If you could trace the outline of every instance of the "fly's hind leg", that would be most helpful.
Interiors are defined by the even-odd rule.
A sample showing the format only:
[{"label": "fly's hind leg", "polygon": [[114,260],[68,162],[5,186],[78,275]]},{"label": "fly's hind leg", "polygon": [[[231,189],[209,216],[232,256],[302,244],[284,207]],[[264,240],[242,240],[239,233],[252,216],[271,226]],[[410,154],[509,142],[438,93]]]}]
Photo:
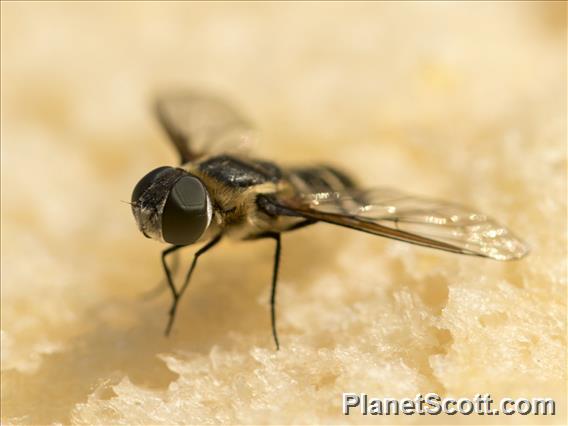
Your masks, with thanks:
[{"label": "fly's hind leg", "polygon": [[165,250],[162,254],[162,260],[168,283],[172,293],[172,304],[169,313],[169,318],[165,333],[168,336],[172,328],[179,300],[187,288],[193,272],[196,266],[199,257],[217,244],[221,240],[221,235],[218,235],[195,253],[192,263],[186,275],[182,286],[179,291],[177,291],[173,282],[169,268],[165,259],[166,256],[171,253],[184,246],[173,246]]}]

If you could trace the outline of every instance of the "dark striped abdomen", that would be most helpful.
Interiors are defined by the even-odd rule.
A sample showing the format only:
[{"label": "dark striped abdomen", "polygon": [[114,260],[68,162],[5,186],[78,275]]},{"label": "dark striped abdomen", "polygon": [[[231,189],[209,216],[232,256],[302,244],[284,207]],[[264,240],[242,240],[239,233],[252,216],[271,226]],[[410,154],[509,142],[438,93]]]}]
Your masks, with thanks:
[{"label": "dark striped abdomen", "polygon": [[289,169],[286,177],[298,192],[304,194],[314,193],[337,192],[347,189],[355,188],[357,185],[349,176],[333,167],[327,166],[318,166],[314,167],[298,168]]}]

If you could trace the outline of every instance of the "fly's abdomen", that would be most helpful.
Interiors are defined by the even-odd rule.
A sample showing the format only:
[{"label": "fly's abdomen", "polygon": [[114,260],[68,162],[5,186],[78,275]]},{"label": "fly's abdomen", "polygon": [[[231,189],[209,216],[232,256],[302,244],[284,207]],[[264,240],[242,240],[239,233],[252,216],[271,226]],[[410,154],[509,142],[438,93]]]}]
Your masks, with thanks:
[{"label": "fly's abdomen", "polygon": [[353,179],[336,168],[328,166],[314,166],[316,167],[297,168],[289,169],[287,177],[289,181],[300,194],[342,192],[347,189],[351,189],[357,186]]}]

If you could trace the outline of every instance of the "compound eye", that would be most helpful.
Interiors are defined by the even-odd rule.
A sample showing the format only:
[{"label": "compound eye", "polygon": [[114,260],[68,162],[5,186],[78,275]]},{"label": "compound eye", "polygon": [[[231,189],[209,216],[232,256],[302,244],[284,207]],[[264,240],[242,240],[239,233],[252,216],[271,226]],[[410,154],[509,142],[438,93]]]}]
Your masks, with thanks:
[{"label": "compound eye", "polygon": [[165,170],[172,168],[167,166],[163,166],[153,170],[147,174],[138,182],[133,191],[131,199],[133,203],[139,200],[141,196],[156,180],[159,175]]},{"label": "compound eye", "polygon": [[193,176],[184,176],[177,181],[173,187],[166,201],[162,215],[162,236],[166,242],[176,245],[185,245],[194,243],[203,235],[209,224],[211,215],[207,191],[202,182],[197,178]]}]

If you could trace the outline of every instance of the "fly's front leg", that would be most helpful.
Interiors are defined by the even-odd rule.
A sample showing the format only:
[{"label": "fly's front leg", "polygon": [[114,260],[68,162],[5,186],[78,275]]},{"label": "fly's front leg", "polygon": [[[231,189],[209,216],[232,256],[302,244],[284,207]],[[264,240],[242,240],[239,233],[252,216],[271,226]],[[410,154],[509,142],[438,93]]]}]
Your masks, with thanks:
[{"label": "fly's front leg", "polygon": [[[174,245],[162,251],[161,258],[162,263],[166,277],[166,281],[170,290],[172,294],[172,297],[175,303],[179,297],[179,295],[174,284],[171,271],[166,260],[167,256],[186,246],[180,245],[178,246]],[[166,336],[169,332],[169,330],[166,330]]]},{"label": "fly's front leg", "polygon": [[[163,277],[152,289],[148,290],[141,294],[141,299],[148,301],[153,299],[161,295],[165,291],[169,288],[167,277]],[[172,260],[169,262],[169,266],[171,274],[175,276],[179,268],[180,259],[179,258],[179,251],[171,252],[171,256]]]},{"label": "fly's front leg", "polygon": [[167,256],[169,250],[183,246],[175,246],[164,251],[162,255],[162,259],[169,285],[172,290],[173,299],[169,314],[169,318],[165,333],[168,336],[172,328],[179,300],[188,286],[190,279],[195,268],[199,257],[204,253],[216,245],[221,239],[221,235],[218,235],[195,253],[192,263],[185,277],[184,282],[179,292],[176,290],[171,278],[171,274],[165,260],[165,253]]}]

